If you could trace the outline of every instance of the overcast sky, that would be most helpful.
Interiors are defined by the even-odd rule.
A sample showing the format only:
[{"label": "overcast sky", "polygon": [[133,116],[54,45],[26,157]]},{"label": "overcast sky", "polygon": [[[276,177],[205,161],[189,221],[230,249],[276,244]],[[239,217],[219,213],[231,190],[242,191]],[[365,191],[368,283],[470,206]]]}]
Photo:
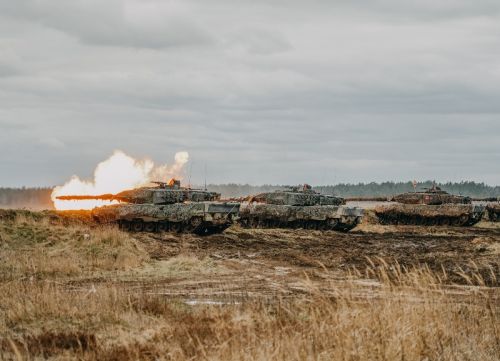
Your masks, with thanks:
[{"label": "overcast sky", "polygon": [[500,185],[500,0],[306,0],[197,0],[0,0],[0,186],[60,185],[73,174],[89,178],[96,164],[118,148],[137,158],[149,157],[158,163],[171,163],[176,151],[190,152],[193,182],[202,182],[205,164],[209,182],[312,184],[393,180],[474,180]]}]

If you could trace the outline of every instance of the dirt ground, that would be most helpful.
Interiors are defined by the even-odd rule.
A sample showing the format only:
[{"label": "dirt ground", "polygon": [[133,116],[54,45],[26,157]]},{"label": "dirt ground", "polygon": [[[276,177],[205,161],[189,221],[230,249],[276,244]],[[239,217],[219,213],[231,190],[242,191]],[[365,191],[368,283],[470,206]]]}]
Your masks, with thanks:
[{"label": "dirt ground", "polygon": [[[348,233],[301,230],[231,228],[222,234],[205,237],[189,235],[155,234],[140,233],[133,235],[147,251],[151,258],[157,261],[158,272],[150,270],[145,277],[124,277],[119,280],[129,287],[143,287],[176,298],[222,302],[243,300],[256,297],[290,297],[301,294],[313,284],[320,289],[331,289],[332,274],[340,289],[344,280],[356,278],[362,292],[370,292],[374,285],[367,270],[384,263],[408,268],[426,266],[434,272],[442,274],[446,283],[464,285],[475,282],[468,279],[467,274],[477,272],[482,276],[485,285],[497,287],[500,279],[500,228],[490,222],[472,228],[436,227],[384,226],[365,224]],[[172,260],[179,260],[178,268],[187,272],[173,272],[171,277],[161,272],[161,264],[166,263],[172,268]],[[205,265],[200,269],[189,265],[189,259],[194,257]]]}]

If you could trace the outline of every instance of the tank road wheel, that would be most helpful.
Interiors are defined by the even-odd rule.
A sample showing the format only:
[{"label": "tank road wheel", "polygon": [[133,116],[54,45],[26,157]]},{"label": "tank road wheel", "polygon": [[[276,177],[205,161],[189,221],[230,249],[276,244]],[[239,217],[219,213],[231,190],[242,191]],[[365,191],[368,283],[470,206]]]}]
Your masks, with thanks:
[{"label": "tank road wheel", "polygon": [[383,225],[387,225],[388,223],[387,219],[383,216],[381,215],[377,215],[378,220],[379,224]]},{"label": "tank road wheel", "polygon": [[318,221],[317,229],[323,231],[328,230],[328,220],[323,220],[325,221]]},{"label": "tank road wheel", "polygon": [[203,219],[200,217],[193,217],[189,222],[187,229],[189,232],[193,232],[200,228],[201,227],[203,223]]},{"label": "tank road wheel", "polygon": [[202,225],[203,221],[204,220],[200,217],[193,217],[190,222],[192,226],[196,228]]},{"label": "tank road wheel", "polygon": [[141,232],[143,230],[144,226],[144,222],[141,220],[136,220],[132,222],[131,226],[131,230],[134,232]]},{"label": "tank road wheel", "polygon": [[440,223],[441,225],[446,226],[450,226],[452,223],[451,219],[447,218],[443,218]]},{"label": "tank road wheel", "polygon": [[169,230],[169,224],[166,222],[159,222],[158,225],[158,232],[168,232]]},{"label": "tank road wheel", "polygon": [[258,218],[251,218],[250,221],[250,226],[253,228],[259,228],[259,222]]},{"label": "tank road wheel", "polygon": [[180,233],[182,230],[183,229],[182,224],[181,222],[173,222],[170,228],[172,232],[176,233]]},{"label": "tank road wheel", "polygon": [[280,221],[277,219],[271,219],[269,220],[269,224],[268,228],[280,228]]},{"label": "tank road wheel", "polygon": [[241,227],[245,228],[249,228],[250,226],[249,219],[245,218],[241,218],[239,221],[239,223],[241,226]]},{"label": "tank road wheel", "polygon": [[129,221],[123,220],[121,221],[119,221],[119,228],[124,231],[130,231],[131,227],[131,223]]},{"label": "tank road wheel", "polygon": [[462,215],[460,219],[461,223],[460,226],[465,226],[469,225],[471,221],[469,217],[467,215],[463,215],[463,217]]},{"label": "tank road wheel", "polygon": [[146,232],[153,233],[157,231],[157,224],[154,222],[146,222],[144,225],[144,231]]},{"label": "tank road wheel", "polygon": [[312,230],[316,229],[316,226],[314,221],[310,220],[305,222],[305,228],[308,230]]},{"label": "tank road wheel", "polygon": [[335,230],[337,228],[339,221],[338,219],[332,218],[333,219],[328,219],[326,225],[326,229],[329,230]]}]

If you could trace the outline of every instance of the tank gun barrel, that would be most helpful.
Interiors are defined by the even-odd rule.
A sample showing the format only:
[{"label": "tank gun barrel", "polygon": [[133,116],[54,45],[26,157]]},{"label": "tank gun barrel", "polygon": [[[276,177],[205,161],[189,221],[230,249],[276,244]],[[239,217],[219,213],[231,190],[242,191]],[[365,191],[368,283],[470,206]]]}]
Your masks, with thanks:
[{"label": "tank gun barrel", "polygon": [[357,202],[361,201],[376,202],[389,202],[393,201],[393,197],[391,196],[387,197],[349,197],[345,198],[346,202],[353,202],[357,201]]},{"label": "tank gun barrel", "polygon": [[489,197],[485,198],[472,198],[472,201],[485,202],[500,202],[500,197]]},{"label": "tank gun barrel", "polygon": [[115,195],[111,194],[104,194],[102,195],[70,195],[60,196],[56,197],[56,199],[66,201],[72,201],[91,200],[106,200],[110,201],[115,200],[120,200],[120,198]]}]

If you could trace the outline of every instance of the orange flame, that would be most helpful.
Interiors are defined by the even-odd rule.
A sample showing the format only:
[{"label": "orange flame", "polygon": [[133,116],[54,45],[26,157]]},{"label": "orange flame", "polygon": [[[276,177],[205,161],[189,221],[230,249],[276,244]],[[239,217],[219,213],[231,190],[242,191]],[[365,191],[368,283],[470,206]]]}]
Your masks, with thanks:
[{"label": "orange flame", "polygon": [[144,160],[137,160],[125,154],[124,152],[117,150],[106,160],[98,164],[94,172],[94,180],[83,180],[75,175],[67,182],[62,186],[54,187],[51,197],[57,210],[72,210],[91,209],[98,206],[113,204],[114,202],[99,200],[89,200],[67,201],[55,199],[59,196],[70,195],[96,195],[112,193],[112,194],[146,185],[152,181],[157,180],[167,180],[172,177],[181,178],[183,168],[190,158],[188,152],[178,152],[175,156],[175,163],[170,166],[165,165],[155,166],[154,162],[148,159]]}]

